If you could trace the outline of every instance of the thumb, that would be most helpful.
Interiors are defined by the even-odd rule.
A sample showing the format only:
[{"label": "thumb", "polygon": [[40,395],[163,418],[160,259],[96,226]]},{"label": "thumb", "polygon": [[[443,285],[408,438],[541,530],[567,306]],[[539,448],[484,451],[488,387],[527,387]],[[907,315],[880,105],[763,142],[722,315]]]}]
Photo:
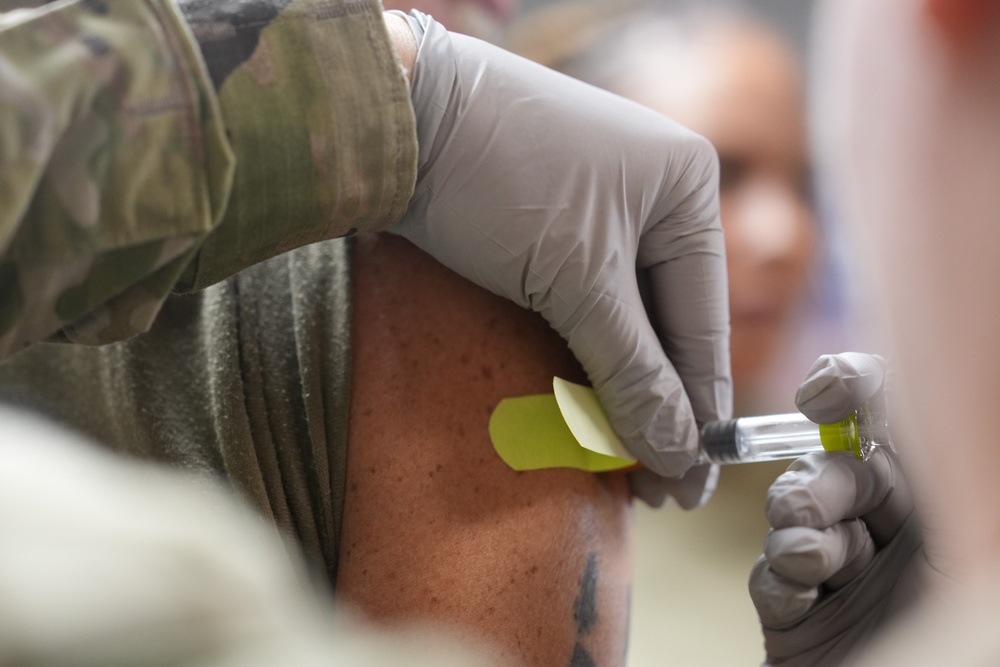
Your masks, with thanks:
[{"label": "thumb", "polygon": [[853,352],[838,354],[822,355],[809,370],[795,397],[796,405],[805,416],[818,423],[833,423],[840,420],[869,401],[883,386],[885,375],[884,361],[880,356]]}]

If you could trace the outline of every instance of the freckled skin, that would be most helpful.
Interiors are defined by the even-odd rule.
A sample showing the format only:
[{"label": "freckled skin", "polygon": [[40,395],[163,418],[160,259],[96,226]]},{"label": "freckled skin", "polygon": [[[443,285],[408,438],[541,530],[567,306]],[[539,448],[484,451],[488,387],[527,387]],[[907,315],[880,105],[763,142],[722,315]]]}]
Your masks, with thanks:
[{"label": "freckled skin", "polygon": [[574,470],[512,471],[498,458],[489,441],[487,423],[494,406],[504,397],[551,392],[552,375],[583,382],[586,378],[561,339],[538,316],[484,291],[447,270],[396,236],[361,236],[357,240],[354,275],[354,366],[347,489],[338,594],[379,622],[426,620],[442,622],[488,642],[494,655],[508,664],[540,666],[624,665],[633,554],[632,513],[625,476],[618,474],[595,475]]}]

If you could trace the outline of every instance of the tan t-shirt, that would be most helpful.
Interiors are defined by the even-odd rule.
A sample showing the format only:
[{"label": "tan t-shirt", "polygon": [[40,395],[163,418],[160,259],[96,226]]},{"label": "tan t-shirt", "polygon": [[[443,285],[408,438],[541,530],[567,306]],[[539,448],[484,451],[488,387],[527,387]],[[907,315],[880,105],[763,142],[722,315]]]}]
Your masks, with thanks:
[{"label": "tan t-shirt", "polygon": [[196,473],[215,475],[232,485],[254,509],[300,546],[311,568],[331,586],[336,572],[344,488],[350,372],[350,305],[348,240],[333,240],[304,247],[259,264],[203,291],[170,297],[150,330],[129,340],[100,347],[41,343],[0,364],[0,400],[37,410],[115,450]]}]

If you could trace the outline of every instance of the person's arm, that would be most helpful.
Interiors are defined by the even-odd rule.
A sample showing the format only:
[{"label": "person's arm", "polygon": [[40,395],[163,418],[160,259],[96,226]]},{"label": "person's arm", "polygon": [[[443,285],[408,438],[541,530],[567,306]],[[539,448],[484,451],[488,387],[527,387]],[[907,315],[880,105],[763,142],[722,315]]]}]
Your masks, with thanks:
[{"label": "person's arm", "polygon": [[51,336],[92,344],[120,340],[147,329],[169,291],[202,288],[268,257],[310,242],[393,223],[404,210],[414,183],[416,140],[408,89],[377,2],[265,1],[253,3],[152,0],[125,2],[62,2],[33,9],[0,13],[0,293],[0,358]]},{"label": "person's arm", "polygon": [[565,344],[539,316],[486,292],[440,265],[402,239],[384,234],[358,238],[354,263],[353,371],[346,494],[336,591],[340,599],[384,626],[421,621],[444,627],[491,646],[500,663],[547,667],[624,665],[633,561],[633,521],[626,475],[619,473],[593,474],[568,468],[520,472],[508,468],[491,446],[487,428],[491,412],[503,397],[551,392],[552,375],[584,382],[582,371]]}]

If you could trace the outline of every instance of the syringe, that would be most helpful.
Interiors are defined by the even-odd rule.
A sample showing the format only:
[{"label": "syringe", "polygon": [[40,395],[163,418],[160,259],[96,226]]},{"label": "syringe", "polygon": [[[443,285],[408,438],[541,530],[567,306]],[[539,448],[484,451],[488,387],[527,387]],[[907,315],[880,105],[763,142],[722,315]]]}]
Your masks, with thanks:
[{"label": "syringe", "polygon": [[797,458],[811,452],[836,451],[851,452],[864,462],[878,446],[892,446],[884,413],[871,411],[866,406],[842,421],[832,424],[816,424],[800,413],[747,417],[706,423],[701,430],[702,461],[721,464],[748,463]]}]

